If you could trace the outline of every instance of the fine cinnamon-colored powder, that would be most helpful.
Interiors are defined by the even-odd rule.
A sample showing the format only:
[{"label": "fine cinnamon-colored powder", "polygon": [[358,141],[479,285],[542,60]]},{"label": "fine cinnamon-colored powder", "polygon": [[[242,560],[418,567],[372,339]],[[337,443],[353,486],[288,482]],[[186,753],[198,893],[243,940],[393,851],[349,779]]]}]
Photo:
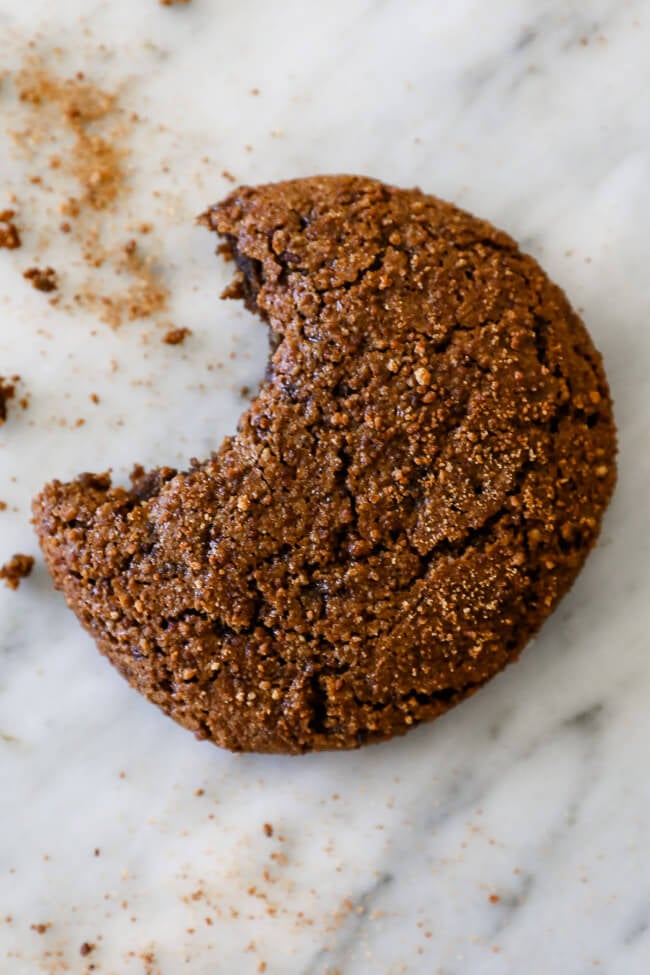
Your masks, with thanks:
[{"label": "fine cinnamon-colored powder", "polygon": [[[106,90],[81,71],[63,78],[53,65],[56,55],[30,52],[12,79],[17,97],[18,124],[10,132],[19,153],[36,174],[29,176],[35,219],[52,207],[52,193],[58,198],[59,220],[49,217],[41,232],[39,255],[48,246],[52,225],[57,226],[70,252],[65,281],[70,280],[72,293],[60,297],[57,306],[68,313],[79,307],[89,309],[114,329],[127,321],[147,318],[168,326],[157,318],[167,310],[169,295],[150,237],[145,250],[140,239],[132,239],[133,215],[127,203],[131,188],[129,172],[130,140],[134,128],[142,120],[124,107],[124,89]],[[0,239],[6,238],[5,246],[18,246],[20,240],[16,227],[7,222],[13,215],[12,210],[0,213]],[[34,285],[42,290],[54,290],[56,280],[50,275],[30,275]],[[138,220],[138,234],[150,234],[152,224]]]},{"label": "fine cinnamon-colored powder", "polygon": [[116,94],[105,91],[86,79],[82,71],[70,78],[62,79],[56,76],[41,59],[34,57],[15,75],[14,80],[20,101],[33,110],[31,125],[22,135],[37,143],[53,134],[49,124],[55,115],[60,130],[73,138],[70,145],[62,146],[62,154],[49,157],[51,169],[60,169],[75,177],[81,190],[77,203],[79,207],[89,206],[97,210],[106,209],[122,193],[125,179],[124,161],[129,152],[123,143],[124,130]]}]

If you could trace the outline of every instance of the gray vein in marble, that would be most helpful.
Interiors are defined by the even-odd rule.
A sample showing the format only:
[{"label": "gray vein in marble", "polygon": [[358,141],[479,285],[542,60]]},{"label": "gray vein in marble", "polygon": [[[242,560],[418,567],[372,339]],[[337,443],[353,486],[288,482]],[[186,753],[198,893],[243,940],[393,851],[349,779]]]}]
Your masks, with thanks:
[{"label": "gray vein in marble", "polygon": [[312,960],[302,971],[302,975],[316,975],[323,970],[322,965],[326,964],[328,970],[335,969],[347,962],[351,947],[356,946],[361,939],[365,928],[369,922],[369,912],[375,908],[380,899],[383,892],[390,886],[394,879],[393,875],[389,873],[384,873],[366,890],[357,896],[349,898],[351,906],[349,917],[341,926],[341,931],[337,935],[333,944],[320,949]]}]

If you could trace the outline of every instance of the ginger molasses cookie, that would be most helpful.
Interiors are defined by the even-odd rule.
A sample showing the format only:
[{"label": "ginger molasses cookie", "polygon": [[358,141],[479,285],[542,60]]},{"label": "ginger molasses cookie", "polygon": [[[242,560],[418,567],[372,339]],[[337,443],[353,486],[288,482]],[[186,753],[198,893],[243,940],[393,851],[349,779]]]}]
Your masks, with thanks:
[{"label": "ginger molasses cookie", "polygon": [[437,198],[358,177],[326,176],[237,190],[201,218],[217,234],[239,268],[226,296],[240,298],[269,325],[271,349],[266,378],[236,432],[208,459],[185,470],[136,471],[130,490],[112,486],[108,475],[83,475],[73,483],[49,483],[34,503],[35,522],[50,573],[99,648],[138,690],[198,736],[234,750],[285,752],[348,748],[390,737],[437,716],[469,695],[515,658],[571,586],[598,534],[602,515],[614,487],[616,440],[609,393],[599,354],[563,293],[507,234]]}]

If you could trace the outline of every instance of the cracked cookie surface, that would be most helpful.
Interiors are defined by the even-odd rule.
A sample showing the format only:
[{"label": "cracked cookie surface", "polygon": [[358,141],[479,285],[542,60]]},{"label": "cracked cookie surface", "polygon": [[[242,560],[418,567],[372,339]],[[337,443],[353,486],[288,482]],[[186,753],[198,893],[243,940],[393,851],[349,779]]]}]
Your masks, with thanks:
[{"label": "cracked cookie surface", "polygon": [[232,436],[209,459],[185,472],[135,470],[131,490],[111,486],[109,475],[85,475],[70,483],[51,482],[34,502],[35,522],[50,573],[99,648],[138,690],[199,736],[234,750],[289,752],[351,747],[390,737],[437,716],[471,693],[515,658],[572,584],[594,542],[615,481],[615,434],[610,397],[599,354],[561,290],[503,232],[434,197],[359,177],[327,176],[237,190],[202,216],[239,268],[226,296],[240,298],[269,325],[271,350],[265,382]]}]

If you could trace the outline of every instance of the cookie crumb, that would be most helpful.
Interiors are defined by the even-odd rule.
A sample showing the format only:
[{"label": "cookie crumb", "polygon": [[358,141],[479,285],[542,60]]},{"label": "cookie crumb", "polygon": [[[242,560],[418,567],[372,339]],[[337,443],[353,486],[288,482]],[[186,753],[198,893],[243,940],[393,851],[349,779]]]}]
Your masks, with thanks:
[{"label": "cookie crumb", "polygon": [[5,209],[0,212],[0,248],[11,250],[20,248],[22,243],[19,231],[16,225],[13,221],[15,215],[15,211],[11,209]]},{"label": "cookie crumb", "polygon": [[50,267],[43,269],[32,267],[23,272],[23,277],[31,282],[33,287],[38,290],[44,292],[50,292],[58,290],[58,279],[56,271]]},{"label": "cookie crumb", "polygon": [[221,173],[222,178],[227,180],[232,183],[238,182],[236,178],[229,170],[225,169]]},{"label": "cookie crumb", "polygon": [[48,922],[42,923],[32,923],[30,926],[31,930],[33,930],[40,935],[42,935],[46,933],[48,929],[52,926],[52,922]]},{"label": "cookie crumb", "polygon": [[8,587],[14,590],[18,589],[20,582],[31,574],[34,564],[34,558],[17,552],[4,566],[0,567],[0,579],[3,579]]},{"label": "cookie crumb", "polygon": [[273,836],[273,825],[267,822],[263,824],[263,830],[265,835],[269,838]]},{"label": "cookie crumb", "polygon": [[181,344],[185,341],[185,339],[192,335],[191,329],[183,327],[179,328],[171,329],[164,335],[162,340],[165,344],[173,346]]},{"label": "cookie crumb", "polygon": [[8,413],[8,402],[15,397],[15,384],[21,378],[18,376],[13,376],[10,380],[0,376],[0,427],[4,424],[7,419]]},{"label": "cookie crumb", "polygon": [[92,953],[96,947],[95,943],[83,942],[80,948],[80,956],[85,957]]}]

